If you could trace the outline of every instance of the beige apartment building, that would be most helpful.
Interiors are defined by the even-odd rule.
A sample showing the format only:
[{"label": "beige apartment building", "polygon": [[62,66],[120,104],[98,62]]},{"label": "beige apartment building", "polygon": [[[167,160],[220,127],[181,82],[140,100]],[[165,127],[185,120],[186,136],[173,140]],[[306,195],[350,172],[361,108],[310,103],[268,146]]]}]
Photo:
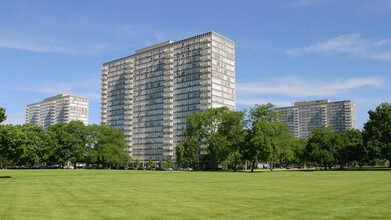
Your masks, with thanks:
[{"label": "beige apartment building", "polygon": [[123,130],[128,146],[128,150],[133,159],[138,159],[142,162],[165,160],[176,160],[175,153],[175,145],[183,140],[182,132],[186,125],[186,115],[207,109],[225,106],[235,110],[235,50],[233,41],[214,32],[209,32],[175,42],[168,41],[135,51],[135,54],[111,61],[103,64],[102,70],[101,93],[101,123]]},{"label": "beige apartment building", "polygon": [[328,99],[321,100],[296,102],[292,107],[275,108],[281,113],[280,118],[281,122],[288,124],[291,129],[291,132],[295,138],[306,138],[310,136],[312,131],[315,127],[319,127],[323,126],[330,127],[339,134],[346,130],[357,128],[357,121],[356,106],[355,102],[349,100],[343,101],[332,102]]},{"label": "beige apartment building", "polygon": [[88,115],[89,103],[88,98],[66,94],[59,94],[59,95],[47,98],[46,98],[41,102],[36,103],[27,105],[26,110],[26,118],[25,122],[28,123],[38,125],[44,127],[45,131],[50,125],[53,125],[57,123],[75,121],[80,121],[87,125],[88,125]]}]

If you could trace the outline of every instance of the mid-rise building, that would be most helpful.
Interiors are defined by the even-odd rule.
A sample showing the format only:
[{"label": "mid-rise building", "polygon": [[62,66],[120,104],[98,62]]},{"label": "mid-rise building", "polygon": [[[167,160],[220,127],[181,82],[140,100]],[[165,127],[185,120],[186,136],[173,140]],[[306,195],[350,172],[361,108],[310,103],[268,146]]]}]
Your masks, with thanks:
[{"label": "mid-rise building", "polygon": [[209,32],[176,42],[168,41],[136,51],[135,54],[105,63],[101,69],[102,73],[101,123],[123,130],[130,154],[134,159],[138,159],[142,162],[175,159],[175,145],[183,140],[182,132],[186,125],[186,115],[207,109],[225,106],[235,110],[235,50],[233,41],[214,32]]},{"label": "mid-rise building", "polygon": [[45,130],[51,125],[53,125],[57,123],[75,121],[80,121],[87,125],[88,125],[88,98],[84,97],[75,96],[67,94],[61,94],[53,97],[46,98],[41,102],[33,104],[27,105],[26,110],[26,123],[38,125],[44,127]]},{"label": "mid-rise building", "polygon": [[280,121],[288,124],[291,129],[291,132],[295,138],[306,138],[310,136],[314,128],[323,126],[330,127],[339,134],[346,130],[357,128],[356,104],[351,100],[332,102],[328,99],[322,100],[295,102],[293,107],[276,108],[276,110],[280,112]]}]

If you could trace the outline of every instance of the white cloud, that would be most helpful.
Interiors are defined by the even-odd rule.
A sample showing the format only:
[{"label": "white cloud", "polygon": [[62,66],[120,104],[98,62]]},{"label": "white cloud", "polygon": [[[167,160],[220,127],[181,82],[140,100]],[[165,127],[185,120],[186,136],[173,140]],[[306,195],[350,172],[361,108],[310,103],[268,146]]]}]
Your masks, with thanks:
[{"label": "white cloud", "polygon": [[91,100],[100,100],[100,80],[97,76],[96,78],[84,79],[79,79],[73,82],[59,82],[53,81],[47,82],[37,85],[32,85],[28,87],[13,87],[8,89],[23,91],[28,91],[37,93],[41,93],[49,95],[65,94],[69,94],[87,97]]},{"label": "white cloud", "polygon": [[42,34],[37,35],[31,32],[27,33],[22,31],[23,32],[14,32],[7,30],[2,29],[0,37],[0,47],[31,51],[38,52],[48,52],[61,53],[75,55],[87,55],[98,54],[103,51],[104,51],[108,48],[104,43],[100,42],[79,42],[59,36],[50,36]]},{"label": "white cloud", "polygon": [[293,48],[286,50],[287,55],[296,56],[311,54],[324,54],[328,55],[345,54],[349,54],[353,56],[371,59],[386,61],[391,61],[391,48],[390,39],[384,39],[376,41],[372,39],[368,39],[362,38],[360,34],[345,34],[329,40],[306,47],[302,48]]},{"label": "white cloud", "polygon": [[331,1],[333,0],[294,0],[289,3],[290,6],[299,7],[307,7],[316,5],[326,3]]},{"label": "white cloud", "polygon": [[315,96],[339,96],[345,94],[350,90],[366,86],[380,87],[384,84],[384,79],[380,77],[368,77],[364,78],[339,79],[332,82],[324,80],[308,80],[288,78],[276,79],[255,83],[237,83],[237,91],[238,95],[244,94],[257,95],[280,95],[288,97],[297,97],[301,98]]}]

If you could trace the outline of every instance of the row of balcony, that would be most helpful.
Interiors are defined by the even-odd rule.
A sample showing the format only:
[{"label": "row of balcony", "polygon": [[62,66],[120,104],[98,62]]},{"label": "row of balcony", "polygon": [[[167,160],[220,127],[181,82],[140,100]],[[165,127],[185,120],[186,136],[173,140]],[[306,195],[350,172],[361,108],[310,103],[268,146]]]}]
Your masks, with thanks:
[{"label": "row of balcony", "polygon": [[174,65],[172,64],[168,64],[164,65],[164,67],[165,70],[170,70],[174,68]]},{"label": "row of balcony", "polygon": [[210,67],[205,67],[201,68],[200,72],[203,73],[208,73],[212,72],[212,68]]},{"label": "row of balcony", "polygon": [[165,81],[173,81],[174,79],[173,75],[166,75],[164,78]]},{"label": "row of balcony", "polygon": [[203,67],[208,67],[212,66],[212,62],[210,61],[202,61],[201,63],[200,61],[200,66]]},{"label": "row of balcony", "polygon": [[201,50],[200,54],[203,55],[207,55],[211,54],[211,50],[209,49],[203,49],[205,50]]},{"label": "row of balcony", "polygon": [[207,60],[211,60],[212,58],[212,56],[210,55],[205,55],[201,57],[202,62],[203,61]]},{"label": "row of balcony", "polygon": [[172,64],[173,62],[173,58],[167,58],[167,56],[164,60],[164,64]]}]

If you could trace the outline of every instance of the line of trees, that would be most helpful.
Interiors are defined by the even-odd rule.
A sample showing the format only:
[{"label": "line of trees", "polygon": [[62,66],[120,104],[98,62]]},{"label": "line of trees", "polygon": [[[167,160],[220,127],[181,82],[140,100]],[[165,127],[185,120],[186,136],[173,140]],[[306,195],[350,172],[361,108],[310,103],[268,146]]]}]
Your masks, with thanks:
[{"label": "line of trees", "polygon": [[94,125],[86,126],[81,122],[77,121],[73,121],[69,123],[60,123],[50,126],[46,132],[42,127],[30,124],[20,125],[0,125],[0,165],[2,169],[6,165],[59,165],[63,168],[70,161],[75,168],[77,163],[100,165],[112,168],[113,163],[114,165],[131,163],[132,158],[123,149],[127,146],[122,131],[103,125]]},{"label": "line of trees", "polygon": [[214,109],[209,109],[203,112],[195,113],[187,116],[187,125],[183,132],[184,141],[178,144],[176,150],[177,162],[185,166],[199,167],[200,161],[205,162],[215,169],[219,165],[227,165],[235,171],[238,165],[251,164],[251,172],[259,161],[270,164],[272,170],[275,164],[292,164],[303,166],[330,167],[337,164],[342,168],[347,165],[357,165],[361,168],[365,164],[373,164],[379,161],[391,160],[391,108],[389,103],[383,103],[373,111],[369,110],[369,121],[365,123],[363,131],[357,129],[347,130],[340,134],[336,133],[329,127],[323,127],[315,128],[309,138],[294,139],[287,125],[279,121],[279,115],[272,104],[256,105],[248,111],[236,112],[225,107]]}]

